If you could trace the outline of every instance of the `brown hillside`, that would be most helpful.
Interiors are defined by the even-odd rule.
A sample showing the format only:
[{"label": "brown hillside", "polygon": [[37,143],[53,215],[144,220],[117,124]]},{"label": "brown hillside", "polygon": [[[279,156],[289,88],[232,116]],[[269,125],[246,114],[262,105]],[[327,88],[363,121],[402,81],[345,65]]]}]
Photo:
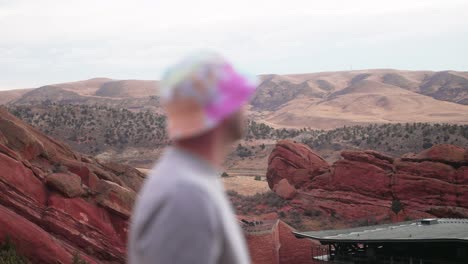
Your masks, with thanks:
[{"label": "brown hillside", "polygon": [[[386,69],[366,70],[284,75],[269,75],[259,76],[262,80],[249,106],[249,113],[251,118],[275,127],[306,127],[322,129],[330,129],[347,125],[392,122],[438,122],[464,124],[468,124],[468,73],[451,71],[434,72],[430,71],[407,71]],[[161,111],[157,98],[159,85],[157,81],[130,80],[115,80],[103,78],[95,78],[90,80],[46,86],[24,93],[11,93],[1,102],[13,104],[35,104],[48,100],[58,103],[93,104],[134,109],[150,109],[157,112]],[[154,102],[148,102],[149,96],[155,100]]]},{"label": "brown hillside", "polygon": [[14,90],[0,91],[0,105],[5,104],[12,101],[17,99],[24,95],[26,93],[32,90],[33,89],[16,89]]},{"label": "brown hillside", "polygon": [[143,97],[153,96],[157,95],[158,85],[158,81],[130,80],[124,80],[118,81],[108,82],[102,85],[95,93],[96,96],[109,97],[121,98],[132,97],[136,98]]},{"label": "brown hillside", "polygon": [[441,72],[437,73],[388,70],[366,70],[364,71],[337,72],[291,75],[274,75],[264,76],[256,94],[252,101],[250,112],[256,119],[277,127],[309,127],[317,129],[327,129],[350,125],[370,123],[405,122],[437,122],[467,124],[468,120],[468,107],[462,103],[468,99],[468,79],[465,73]]}]

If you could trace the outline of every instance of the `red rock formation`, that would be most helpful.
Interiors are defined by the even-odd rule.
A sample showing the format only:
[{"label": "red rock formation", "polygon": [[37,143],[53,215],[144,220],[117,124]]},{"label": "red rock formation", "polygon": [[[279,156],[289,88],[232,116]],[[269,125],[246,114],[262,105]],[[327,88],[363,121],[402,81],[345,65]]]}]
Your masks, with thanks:
[{"label": "red rock formation", "polygon": [[[267,177],[270,188],[285,198],[293,199],[292,204],[304,210],[320,210],[325,215],[332,216],[347,221],[369,219],[378,220],[399,218],[392,212],[392,202],[399,200],[404,210],[398,213],[410,218],[431,217],[468,217],[468,163],[465,159],[466,149],[450,145],[437,145],[416,155],[395,159],[374,151],[345,151],[341,153],[343,159],[339,160],[329,167],[319,156],[302,144],[286,141],[280,141],[270,155]],[[285,186],[292,186],[294,190],[288,189],[284,192]]]},{"label": "red rock formation", "polygon": [[312,250],[319,247],[319,243],[306,239],[299,239],[295,237],[293,233],[294,229],[282,221],[277,219],[275,220],[266,220],[254,226],[243,225],[243,227],[253,264],[288,264],[299,263],[304,264],[313,263]]},{"label": "red rock formation", "polygon": [[288,175],[287,178],[288,182],[297,189],[300,189],[302,185],[309,182],[314,176],[319,175],[329,170],[329,166],[325,160],[313,152],[306,145],[298,144],[285,140],[283,140],[278,142],[274,150],[269,157],[269,165],[267,174],[269,186],[272,189],[281,179],[285,178],[284,175]]},{"label": "red rock formation", "polygon": [[142,184],[144,175],[131,167],[97,160],[72,151],[69,147],[46,136],[14,117],[4,109],[0,108],[0,242],[9,236],[16,245],[19,252],[27,257],[34,263],[71,263],[72,255],[76,252],[91,263],[125,263],[126,236],[129,214],[135,198],[135,192]]},{"label": "red rock formation", "polygon": [[285,199],[292,199],[297,194],[297,190],[289,183],[287,179],[282,179],[276,184],[275,184],[273,189],[275,193],[277,193],[279,196],[284,198]]},{"label": "red rock formation", "polygon": [[452,145],[446,144],[439,144],[441,145],[436,145],[417,154],[415,158],[422,160],[428,160],[444,162],[455,162],[455,163],[464,161],[465,152],[466,150],[460,147]]}]

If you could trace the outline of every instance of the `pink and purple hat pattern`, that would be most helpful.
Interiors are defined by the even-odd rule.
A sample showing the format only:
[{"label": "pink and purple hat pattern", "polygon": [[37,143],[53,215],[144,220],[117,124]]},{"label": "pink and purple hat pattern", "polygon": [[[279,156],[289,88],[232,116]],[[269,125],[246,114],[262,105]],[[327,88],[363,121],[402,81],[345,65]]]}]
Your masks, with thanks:
[{"label": "pink and purple hat pattern", "polygon": [[[237,111],[247,102],[254,92],[258,82],[256,77],[246,74],[242,74],[238,71],[220,55],[213,53],[202,53],[188,57],[169,69],[166,73],[162,81],[161,90],[161,99],[163,104],[171,106],[171,109],[183,108],[187,108],[187,104],[192,106],[194,112],[199,112],[205,116],[200,119],[204,121],[199,130],[208,129],[213,127],[231,114]],[[169,119],[171,123],[171,113],[168,113]],[[180,116],[174,120],[181,120]],[[184,115],[184,110],[179,112]],[[186,104],[185,106],[176,104]],[[178,111],[173,111],[172,115]]]}]

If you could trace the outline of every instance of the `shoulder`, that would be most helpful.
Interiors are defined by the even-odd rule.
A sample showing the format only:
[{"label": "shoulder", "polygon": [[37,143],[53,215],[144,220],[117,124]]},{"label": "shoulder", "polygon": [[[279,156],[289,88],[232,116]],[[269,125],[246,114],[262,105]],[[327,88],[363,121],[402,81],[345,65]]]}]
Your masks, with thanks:
[{"label": "shoulder", "polygon": [[151,202],[150,208],[143,208],[146,214],[145,221],[137,223],[132,236],[132,250],[140,259],[134,263],[214,263],[220,252],[219,246],[222,239],[220,233],[221,221],[217,208],[211,199],[209,194],[205,191],[199,185],[183,181],[175,181],[168,185],[154,190],[154,192],[159,192],[159,199]]},{"label": "shoulder", "polygon": [[213,222],[218,218],[218,211],[217,204],[211,190],[203,183],[185,179],[169,179],[152,183],[147,186],[141,195],[141,206],[147,217],[158,219],[146,220],[154,221],[165,217],[172,218],[177,218],[190,219],[195,221],[199,218]]},{"label": "shoulder", "polygon": [[167,206],[175,206],[184,210],[184,215],[191,211],[201,211],[206,214],[212,215],[216,215],[216,204],[212,195],[210,188],[206,186],[203,182],[186,180],[179,180],[168,186],[164,186],[167,188],[164,192],[165,193],[164,202]]}]

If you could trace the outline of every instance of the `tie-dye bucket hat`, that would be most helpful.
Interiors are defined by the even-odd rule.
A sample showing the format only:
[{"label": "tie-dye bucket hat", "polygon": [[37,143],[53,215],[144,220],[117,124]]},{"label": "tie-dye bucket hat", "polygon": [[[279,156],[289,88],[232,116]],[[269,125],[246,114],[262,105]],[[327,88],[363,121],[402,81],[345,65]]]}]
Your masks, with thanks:
[{"label": "tie-dye bucket hat", "polygon": [[234,69],[232,65],[222,57],[215,53],[200,53],[186,58],[169,69],[164,76],[161,85],[161,101],[166,111],[168,119],[167,128],[170,139],[174,140],[192,137],[199,135],[215,127],[223,120],[240,109],[249,99],[255,90],[257,83],[257,78],[246,74],[242,74]]}]

